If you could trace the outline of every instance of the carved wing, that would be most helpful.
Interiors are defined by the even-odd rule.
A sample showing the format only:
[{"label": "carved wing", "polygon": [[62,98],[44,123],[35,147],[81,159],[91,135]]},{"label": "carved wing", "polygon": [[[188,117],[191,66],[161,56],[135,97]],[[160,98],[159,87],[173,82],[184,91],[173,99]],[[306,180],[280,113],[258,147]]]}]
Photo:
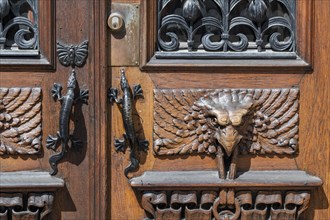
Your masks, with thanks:
[{"label": "carved wing", "polygon": [[75,47],[75,55],[74,64],[79,67],[82,67],[84,64],[86,60],[88,53],[88,40],[84,41],[79,45]]},{"label": "carved wing", "polygon": [[264,154],[268,153],[283,154],[292,154],[297,151],[298,135],[298,124],[299,116],[298,118],[299,98],[298,100],[299,93],[299,89],[293,88],[291,89],[273,89],[271,90],[267,89],[256,91],[254,95],[255,103],[252,122],[252,130],[246,129],[250,134],[244,135],[245,139],[241,142],[241,146],[244,147],[249,146],[250,153]]},{"label": "carved wing", "polygon": [[34,154],[39,152],[41,145],[41,88],[0,88],[0,155],[7,154]]},{"label": "carved wing", "polygon": [[201,114],[202,109],[193,103],[205,94],[208,90],[155,90],[154,93],[155,100],[154,101],[154,107],[155,111],[154,116],[154,151],[159,155],[185,154],[195,152],[203,153],[201,152],[214,153],[216,150],[215,146],[209,144],[213,142],[210,134],[213,134],[211,123],[205,118],[204,114]]},{"label": "carved wing", "polygon": [[73,55],[70,56],[70,47],[67,45],[63,44],[59,42],[57,42],[57,50],[58,58],[60,62],[62,65],[67,67],[71,65],[72,61],[72,57]]}]

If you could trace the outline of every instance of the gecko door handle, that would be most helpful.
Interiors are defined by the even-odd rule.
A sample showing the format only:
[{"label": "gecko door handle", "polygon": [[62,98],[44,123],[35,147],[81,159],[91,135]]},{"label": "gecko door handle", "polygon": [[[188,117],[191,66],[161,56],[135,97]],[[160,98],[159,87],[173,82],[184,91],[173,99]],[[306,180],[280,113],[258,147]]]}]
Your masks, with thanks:
[{"label": "gecko door handle", "polygon": [[133,87],[133,94],[132,92],[125,75],[125,71],[121,69],[121,76],[120,83],[123,96],[118,100],[118,88],[110,88],[108,91],[108,98],[110,103],[116,103],[121,106],[121,111],[125,132],[122,139],[115,139],[114,144],[115,150],[124,152],[127,147],[131,148],[130,149],[130,164],[125,168],[124,173],[128,179],[128,173],[132,172],[138,168],[140,162],[138,158],[139,151],[147,151],[149,143],[147,140],[139,140],[136,130],[134,126],[133,115],[134,101],[139,97],[143,97],[143,92],[141,86],[137,85]]}]

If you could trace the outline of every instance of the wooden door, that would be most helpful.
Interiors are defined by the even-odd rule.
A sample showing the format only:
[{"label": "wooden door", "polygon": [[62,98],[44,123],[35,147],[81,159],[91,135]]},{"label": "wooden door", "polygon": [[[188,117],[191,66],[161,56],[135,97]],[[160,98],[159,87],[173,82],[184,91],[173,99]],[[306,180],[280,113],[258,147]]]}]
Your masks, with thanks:
[{"label": "wooden door", "polygon": [[[110,182],[109,205],[111,219],[282,219],[330,219],[329,202],[329,98],[329,40],[327,35],[330,5],[328,1],[219,1],[128,1],[112,0],[111,7],[109,45],[108,61],[109,65],[109,127],[108,137]],[[136,84],[141,84],[144,96],[133,99]],[[276,24],[281,26],[273,36]],[[146,144],[145,140],[149,141],[148,150],[144,150]],[[125,87],[127,81],[131,92]],[[130,104],[134,109],[130,113]]]},{"label": "wooden door", "polygon": [[[1,143],[0,158],[0,219],[27,219],[105,219],[105,163],[107,159],[105,140],[105,114],[99,111],[106,109],[105,91],[106,63],[106,37],[106,1],[38,0],[26,1],[0,0],[0,7],[0,107],[1,123],[0,130]],[[55,139],[63,140],[73,133],[75,147],[69,142],[65,149],[62,142],[55,144]],[[70,97],[76,100],[79,95],[78,89],[84,92],[83,97],[86,102],[77,102],[70,109]],[[54,83],[61,84],[63,98],[61,102],[55,92],[59,87],[53,88]],[[68,84],[75,85],[74,93],[69,91]],[[69,131],[65,132],[68,120],[70,124]],[[75,69],[75,81],[72,73]],[[57,165],[58,172],[53,172]],[[63,150],[64,156],[59,155]],[[50,162],[54,164],[52,169]]]}]

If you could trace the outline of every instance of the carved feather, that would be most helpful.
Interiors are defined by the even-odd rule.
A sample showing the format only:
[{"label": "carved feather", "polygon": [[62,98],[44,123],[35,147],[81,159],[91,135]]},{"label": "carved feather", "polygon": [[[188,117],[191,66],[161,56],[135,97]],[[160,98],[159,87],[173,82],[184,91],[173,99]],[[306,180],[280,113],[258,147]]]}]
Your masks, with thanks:
[{"label": "carved feather", "polygon": [[0,109],[0,155],[7,154],[35,154],[39,152],[41,147],[41,88],[0,88],[0,102],[2,106]]},{"label": "carved feather", "polygon": [[[155,124],[154,129],[154,149],[156,154],[161,155],[200,153],[215,153],[218,145],[215,135],[216,130],[219,125],[213,124],[216,119],[220,120],[222,115],[227,118],[226,111],[231,111],[225,123],[236,123],[236,128],[242,137],[241,142],[237,145],[243,153],[263,154],[267,153],[286,154],[291,154],[295,153],[297,149],[298,133],[298,126],[299,90],[294,88],[292,89],[268,89],[208,90],[194,89],[170,90],[155,90],[155,99],[154,103],[155,109],[154,120]],[[243,117],[241,120],[237,120],[236,116]],[[218,115],[218,118],[214,119],[214,114]],[[251,105],[249,96],[253,101]]]}]

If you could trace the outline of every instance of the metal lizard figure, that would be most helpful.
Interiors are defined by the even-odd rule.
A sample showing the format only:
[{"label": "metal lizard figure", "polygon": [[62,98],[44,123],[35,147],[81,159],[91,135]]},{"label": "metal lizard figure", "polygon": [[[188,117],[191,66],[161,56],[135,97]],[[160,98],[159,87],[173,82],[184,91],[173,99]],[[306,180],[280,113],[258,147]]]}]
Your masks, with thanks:
[{"label": "metal lizard figure", "polygon": [[130,148],[130,157],[131,163],[125,168],[124,173],[128,179],[128,173],[131,172],[139,167],[139,162],[137,158],[138,151],[147,151],[149,143],[147,140],[139,141],[137,135],[135,131],[133,120],[133,104],[134,100],[138,97],[143,97],[143,92],[141,86],[139,85],[134,86],[133,91],[133,95],[127,80],[125,76],[125,71],[121,69],[121,80],[120,82],[123,93],[123,97],[120,99],[118,99],[118,89],[114,88],[109,89],[108,96],[110,103],[115,102],[121,106],[121,110],[124,127],[126,134],[123,134],[124,139],[115,139],[114,146],[115,144],[115,150],[124,152],[127,146]]},{"label": "metal lizard figure", "polygon": [[59,124],[59,130],[56,137],[49,135],[46,141],[46,148],[55,150],[60,143],[62,147],[61,151],[51,156],[49,160],[52,170],[49,174],[54,175],[58,172],[57,164],[63,157],[66,150],[69,145],[68,144],[69,140],[71,140],[71,146],[77,146],[81,145],[81,141],[77,140],[73,140],[73,138],[69,130],[70,115],[71,115],[73,105],[78,101],[83,101],[81,102],[86,103],[88,99],[88,90],[80,90],[79,97],[75,97],[76,79],[75,70],[73,69],[68,81],[67,90],[67,94],[64,96],[61,95],[62,85],[54,83],[52,90],[52,95],[55,100],[59,100],[61,102],[61,106]]}]

